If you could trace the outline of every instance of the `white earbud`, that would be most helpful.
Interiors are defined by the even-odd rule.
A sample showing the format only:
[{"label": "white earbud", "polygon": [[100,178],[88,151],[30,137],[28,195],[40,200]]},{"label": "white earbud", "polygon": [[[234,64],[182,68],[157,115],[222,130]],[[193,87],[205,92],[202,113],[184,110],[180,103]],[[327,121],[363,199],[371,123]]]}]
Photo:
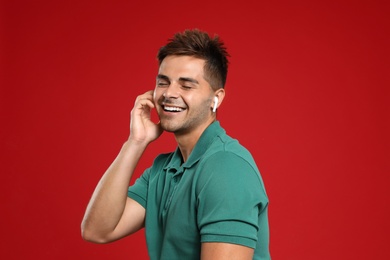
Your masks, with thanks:
[{"label": "white earbud", "polygon": [[214,102],[213,111],[215,113],[217,109],[218,101],[218,97],[215,96],[214,98]]}]

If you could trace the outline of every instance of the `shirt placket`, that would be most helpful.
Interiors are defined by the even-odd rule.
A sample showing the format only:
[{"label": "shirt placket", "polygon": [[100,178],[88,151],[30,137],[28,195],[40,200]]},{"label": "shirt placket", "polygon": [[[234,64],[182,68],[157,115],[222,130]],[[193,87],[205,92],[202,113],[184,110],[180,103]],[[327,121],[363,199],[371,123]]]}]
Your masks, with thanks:
[{"label": "shirt placket", "polygon": [[164,213],[166,214],[169,209],[169,208],[174,197],[180,180],[183,173],[183,168],[181,167],[178,169],[171,169],[169,170],[169,174],[171,174],[170,183],[169,193],[164,207]]}]

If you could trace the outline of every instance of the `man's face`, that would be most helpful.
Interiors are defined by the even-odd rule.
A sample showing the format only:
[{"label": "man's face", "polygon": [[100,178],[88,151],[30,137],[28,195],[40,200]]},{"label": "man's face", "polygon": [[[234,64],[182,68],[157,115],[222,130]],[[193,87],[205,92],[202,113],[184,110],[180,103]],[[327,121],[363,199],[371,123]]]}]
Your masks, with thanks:
[{"label": "man's face", "polygon": [[213,117],[211,108],[214,92],[209,84],[204,78],[204,67],[205,61],[201,59],[189,56],[167,56],[162,62],[159,69],[156,81],[156,86],[154,94],[154,100],[158,114],[160,119],[161,125],[164,130],[178,134],[188,133],[199,128],[204,128],[213,121]]}]

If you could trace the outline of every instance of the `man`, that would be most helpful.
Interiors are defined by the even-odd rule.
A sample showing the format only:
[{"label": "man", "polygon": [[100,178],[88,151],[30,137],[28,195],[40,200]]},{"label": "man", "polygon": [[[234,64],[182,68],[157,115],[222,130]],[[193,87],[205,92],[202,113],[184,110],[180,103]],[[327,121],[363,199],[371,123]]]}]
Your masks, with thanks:
[{"label": "man", "polygon": [[[130,135],[117,157],[99,182],[87,208],[82,225],[82,237],[91,242],[104,243],[114,241],[146,227],[146,237],[150,259],[213,259],[270,259],[268,247],[269,240],[267,211],[268,201],[260,174],[250,153],[235,140],[229,137],[216,119],[216,109],[222,104],[225,94],[224,86],[226,81],[228,62],[226,49],[218,37],[211,38],[207,33],[196,30],[187,30],[176,35],[158,52],[159,68],[155,89],[137,97],[131,113]],[[148,145],[159,137],[163,131],[174,133],[178,146],[175,152],[158,156],[151,167],[128,189],[128,184],[140,157]],[[156,108],[160,121],[157,125],[150,120],[150,112]]]}]

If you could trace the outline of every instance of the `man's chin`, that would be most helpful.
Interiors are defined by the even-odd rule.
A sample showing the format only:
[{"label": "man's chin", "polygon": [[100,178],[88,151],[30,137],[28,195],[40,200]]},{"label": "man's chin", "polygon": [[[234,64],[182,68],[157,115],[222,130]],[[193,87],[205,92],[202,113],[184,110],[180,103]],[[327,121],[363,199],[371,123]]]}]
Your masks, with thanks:
[{"label": "man's chin", "polygon": [[188,129],[182,126],[178,125],[168,124],[163,124],[162,122],[161,126],[164,131],[178,135],[184,134],[188,132]]},{"label": "man's chin", "polygon": [[166,132],[171,133],[175,133],[175,130],[174,130],[167,128],[162,127],[162,129]]},{"label": "man's chin", "polygon": [[177,127],[171,124],[166,123],[162,122],[161,121],[161,126],[164,131],[168,132],[173,133],[177,131]]}]

